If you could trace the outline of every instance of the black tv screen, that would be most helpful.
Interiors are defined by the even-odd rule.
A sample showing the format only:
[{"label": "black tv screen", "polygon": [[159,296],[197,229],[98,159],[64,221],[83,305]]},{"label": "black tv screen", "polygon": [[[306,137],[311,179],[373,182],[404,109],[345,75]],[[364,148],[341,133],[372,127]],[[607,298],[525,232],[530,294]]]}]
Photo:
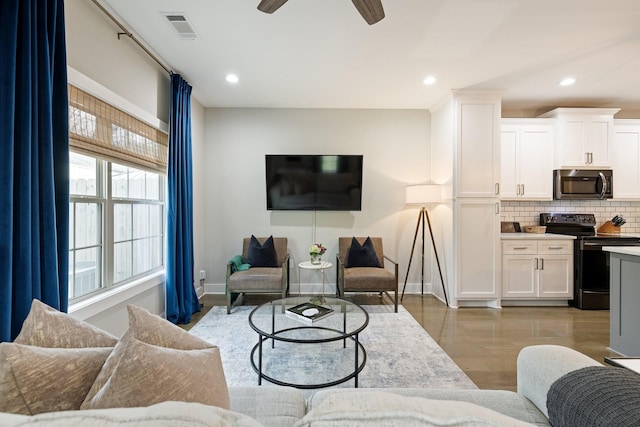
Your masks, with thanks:
[{"label": "black tv screen", "polygon": [[266,169],[266,184],[267,210],[316,210],[339,211],[361,211],[363,155],[265,155]]}]

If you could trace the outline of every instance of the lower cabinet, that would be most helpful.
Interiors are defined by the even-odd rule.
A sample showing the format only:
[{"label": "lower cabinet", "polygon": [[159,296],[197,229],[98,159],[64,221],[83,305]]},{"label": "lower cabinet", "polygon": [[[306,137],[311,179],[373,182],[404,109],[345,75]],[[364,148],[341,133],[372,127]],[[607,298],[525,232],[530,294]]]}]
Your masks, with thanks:
[{"label": "lower cabinet", "polygon": [[573,242],[569,240],[554,240],[546,239],[536,240],[507,240],[502,242],[502,299],[573,299]]}]

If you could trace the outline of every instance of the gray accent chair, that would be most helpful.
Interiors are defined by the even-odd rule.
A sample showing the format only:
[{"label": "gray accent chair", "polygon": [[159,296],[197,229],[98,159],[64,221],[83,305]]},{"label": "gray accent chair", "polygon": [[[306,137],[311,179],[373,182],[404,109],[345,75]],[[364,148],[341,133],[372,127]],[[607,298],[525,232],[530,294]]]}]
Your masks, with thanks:
[{"label": "gray accent chair", "polygon": [[[232,262],[227,262],[226,275],[226,288],[227,314],[231,314],[232,300],[232,294],[239,294],[238,301],[242,294],[278,294],[278,298],[286,298],[289,290],[290,280],[289,276],[290,260],[288,252],[288,238],[278,237],[273,238],[278,267],[252,267],[247,270],[232,272]],[[250,242],[250,238],[243,238],[242,258],[246,259]],[[268,237],[257,237],[258,240],[262,245]]]},{"label": "gray accent chair", "polygon": [[[352,267],[348,265],[348,257],[352,241],[352,237],[339,237],[339,250],[337,256],[337,277],[336,281],[337,285],[337,293],[339,297],[344,298],[345,292],[356,292],[360,293],[373,292],[383,293],[391,299],[394,304],[396,314],[398,310],[398,263],[392,260],[384,254],[383,247],[382,238],[378,237],[371,237],[371,241],[376,252],[379,262],[382,267]],[[385,260],[393,267],[393,272],[385,268]],[[362,245],[367,237],[355,237]],[[394,292],[393,298],[388,294],[389,290]]]}]

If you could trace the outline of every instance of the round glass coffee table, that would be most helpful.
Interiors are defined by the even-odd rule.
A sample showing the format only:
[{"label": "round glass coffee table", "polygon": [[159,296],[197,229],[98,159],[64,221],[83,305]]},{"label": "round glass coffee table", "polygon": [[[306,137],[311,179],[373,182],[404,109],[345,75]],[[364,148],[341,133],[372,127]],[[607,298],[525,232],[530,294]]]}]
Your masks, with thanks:
[{"label": "round glass coffee table", "polygon": [[323,296],[321,306],[333,310],[329,315],[313,322],[306,319],[302,320],[288,311],[292,308],[312,301],[318,304],[318,298],[308,297],[291,297],[272,301],[256,307],[249,315],[249,325],[258,333],[258,341],[251,351],[251,364],[258,376],[258,384],[261,385],[263,379],[275,384],[303,389],[314,389],[332,386],[354,379],[355,387],[358,387],[358,375],[366,365],[366,351],[358,337],[360,332],[368,325],[369,319],[368,313],[358,305],[342,299]]}]

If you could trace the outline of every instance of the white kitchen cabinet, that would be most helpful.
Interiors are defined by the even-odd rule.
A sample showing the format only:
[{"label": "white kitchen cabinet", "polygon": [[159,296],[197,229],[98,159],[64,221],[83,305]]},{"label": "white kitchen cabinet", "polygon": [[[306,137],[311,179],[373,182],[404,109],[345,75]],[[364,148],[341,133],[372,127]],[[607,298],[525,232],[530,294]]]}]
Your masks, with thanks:
[{"label": "white kitchen cabinet", "polygon": [[454,194],[458,197],[478,197],[483,198],[499,196],[500,168],[500,126],[501,104],[500,97],[494,94],[472,94],[456,94],[455,100],[456,152],[455,168],[456,174]]},{"label": "white kitchen cabinet", "polygon": [[552,118],[556,120],[557,135],[555,155],[555,165],[560,168],[610,167],[609,155],[610,151],[610,145],[613,139],[613,117],[620,109],[590,108],[558,108],[539,116],[543,118]]},{"label": "white kitchen cabinet", "polygon": [[[445,98],[431,110],[431,180],[436,183],[443,183],[443,203],[430,212],[438,249],[441,253],[442,266],[449,304],[453,307],[460,307],[465,305],[499,307],[501,269],[499,198],[500,160],[500,128],[501,104],[500,93],[468,91],[452,91],[450,96]],[[435,284],[439,283],[440,279],[432,266],[431,282]],[[433,294],[442,298],[439,290],[434,285]]]},{"label": "white kitchen cabinet", "polygon": [[553,196],[552,177],[553,171],[554,121],[546,119],[503,119],[501,129],[501,200],[551,200]]},{"label": "white kitchen cabinet", "polygon": [[502,242],[502,298],[507,299],[573,299],[573,240],[553,240],[549,239],[537,240],[526,239],[528,240],[510,240]]},{"label": "white kitchen cabinet", "polygon": [[614,120],[614,137],[611,146],[611,166],[614,173],[613,198],[618,199],[636,200],[640,199],[640,120]]},{"label": "white kitchen cabinet", "polygon": [[474,299],[495,300],[499,299],[500,279],[500,239],[499,202],[494,199],[482,199],[466,198],[455,201],[456,233],[456,296],[459,300]]}]

